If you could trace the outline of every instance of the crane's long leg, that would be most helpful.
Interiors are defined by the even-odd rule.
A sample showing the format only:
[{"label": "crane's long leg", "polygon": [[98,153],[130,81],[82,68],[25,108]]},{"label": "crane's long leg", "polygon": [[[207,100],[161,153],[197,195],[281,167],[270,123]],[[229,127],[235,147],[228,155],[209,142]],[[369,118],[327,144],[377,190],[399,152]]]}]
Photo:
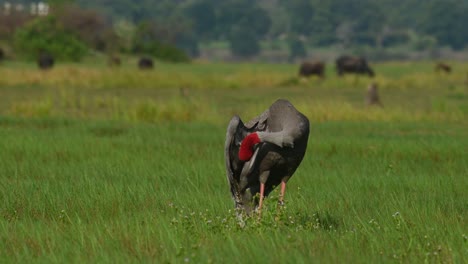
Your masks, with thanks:
[{"label": "crane's long leg", "polygon": [[270,171],[265,171],[263,172],[262,172],[259,178],[260,182],[260,197],[258,209],[259,216],[261,216],[261,211],[263,203],[265,188],[265,184],[267,180],[270,173]]},{"label": "crane's long leg", "polygon": [[262,183],[260,185],[260,197],[258,211],[261,216],[261,210],[263,202],[264,197],[264,193],[265,185],[266,184]]},{"label": "crane's long leg", "polygon": [[287,182],[283,181],[281,183],[281,190],[279,200],[279,205],[283,205],[284,203],[284,196],[286,187],[286,183]]}]

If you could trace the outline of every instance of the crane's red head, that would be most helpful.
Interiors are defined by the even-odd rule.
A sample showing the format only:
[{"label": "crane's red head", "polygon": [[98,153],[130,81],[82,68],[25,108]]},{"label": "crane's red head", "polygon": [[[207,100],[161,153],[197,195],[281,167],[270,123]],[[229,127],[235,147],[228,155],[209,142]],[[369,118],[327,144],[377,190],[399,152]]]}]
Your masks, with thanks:
[{"label": "crane's red head", "polygon": [[242,161],[246,161],[250,160],[253,154],[253,149],[254,145],[260,143],[261,141],[257,133],[251,133],[243,139],[239,151],[239,159]]}]

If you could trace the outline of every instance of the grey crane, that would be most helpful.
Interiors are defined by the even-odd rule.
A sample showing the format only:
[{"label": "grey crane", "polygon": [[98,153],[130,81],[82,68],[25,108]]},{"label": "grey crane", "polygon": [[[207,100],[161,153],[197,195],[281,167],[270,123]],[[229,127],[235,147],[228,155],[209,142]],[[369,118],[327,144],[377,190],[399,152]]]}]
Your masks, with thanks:
[{"label": "grey crane", "polygon": [[[288,101],[280,98],[259,116],[244,124],[239,116],[234,116],[228,125],[225,146],[225,157],[227,177],[236,209],[244,210],[248,215],[256,208],[261,212],[263,200],[275,187],[281,185],[279,204],[283,204],[286,184],[301,163],[306,151],[309,133],[309,121],[306,116],[301,113]],[[259,194],[259,199],[254,198]]]}]

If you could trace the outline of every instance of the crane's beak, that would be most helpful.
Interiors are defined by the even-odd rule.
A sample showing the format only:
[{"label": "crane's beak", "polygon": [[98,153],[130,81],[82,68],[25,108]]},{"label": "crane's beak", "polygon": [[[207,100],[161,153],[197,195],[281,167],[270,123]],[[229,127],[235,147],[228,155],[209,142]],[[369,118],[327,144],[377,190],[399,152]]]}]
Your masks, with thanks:
[{"label": "crane's beak", "polygon": [[249,173],[250,174],[253,168],[253,164],[254,164],[259,151],[259,147],[258,149],[257,147],[251,159],[245,162],[240,176],[242,180],[242,177],[246,177]]}]

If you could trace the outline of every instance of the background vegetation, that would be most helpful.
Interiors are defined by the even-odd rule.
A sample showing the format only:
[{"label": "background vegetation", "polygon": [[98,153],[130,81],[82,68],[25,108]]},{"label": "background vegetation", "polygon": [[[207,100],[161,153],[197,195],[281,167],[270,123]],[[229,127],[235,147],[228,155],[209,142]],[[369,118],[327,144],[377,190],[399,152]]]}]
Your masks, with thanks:
[{"label": "background vegetation", "polygon": [[[468,34],[462,27],[468,23],[468,2],[461,0],[452,0],[448,1],[438,0],[423,1],[413,0],[396,1],[380,0],[355,0],[351,1],[333,0],[320,1],[314,0],[294,0],[290,1],[274,0],[250,1],[240,0],[226,0],[220,1],[210,0],[160,1],[155,3],[144,1],[128,2],[115,0],[111,6],[105,1],[94,1],[78,0],[77,3],[83,6],[96,8],[114,19],[127,19],[137,24],[142,19],[152,20],[161,25],[171,26],[171,20],[184,25],[183,34],[194,33],[193,42],[200,43],[223,41],[229,41],[234,56],[247,57],[260,53],[254,47],[260,42],[273,44],[297,37],[308,47],[327,47],[335,45],[348,49],[359,47],[366,47],[370,50],[386,50],[389,54],[393,49],[404,46],[408,50],[424,50],[447,46],[458,51],[464,49],[468,42]],[[236,41],[246,41],[251,48],[241,52],[236,48]],[[240,30],[244,35],[236,34]],[[289,53],[295,53],[292,48]],[[375,56],[379,54],[369,53]]]},{"label": "background vegetation", "polygon": [[[447,49],[460,52],[467,49],[468,33],[463,27],[468,23],[468,3],[463,0],[431,0],[427,1],[411,0],[355,0],[351,1],[333,0],[293,0],[289,1],[275,0],[248,1],[244,0],[188,0],[174,1],[170,0],[150,1],[138,0],[134,1],[120,0],[112,1],[56,0],[51,2],[50,16],[55,17],[57,22],[43,38],[35,35],[36,39],[53,43],[65,50],[66,44],[61,43],[60,36],[67,33],[68,39],[85,43],[90,50],[108,53],[125,53],[141,55],[150,55],[168,61],[186,62],[191,57],[201,56],[210,59],[217,59],[216,52],[226,55],[221,59],[240,60],[298,60],[310,57],[330,60],[344,52],[367,56],[372,60],[378,60],[441,57]],[[5,46],[13,46],[19,55],[31,48],[10,43],[17,30],[31,30],[30,20],[41,19],[28,14],[28,6],[35,1],[17,0],[14,4],[21,3],[27,5],[23,12],[17,12],[14,5],[10,13],[0,14],[0,38]],[[81,51],[76,51],[75,57],[82,58]],[[57,41],[50,40],[51,35],[57,37]],[[33,43],[34,47],[41,48],[40,44]],[[325,49],[332,54],[323,53]]]}]

